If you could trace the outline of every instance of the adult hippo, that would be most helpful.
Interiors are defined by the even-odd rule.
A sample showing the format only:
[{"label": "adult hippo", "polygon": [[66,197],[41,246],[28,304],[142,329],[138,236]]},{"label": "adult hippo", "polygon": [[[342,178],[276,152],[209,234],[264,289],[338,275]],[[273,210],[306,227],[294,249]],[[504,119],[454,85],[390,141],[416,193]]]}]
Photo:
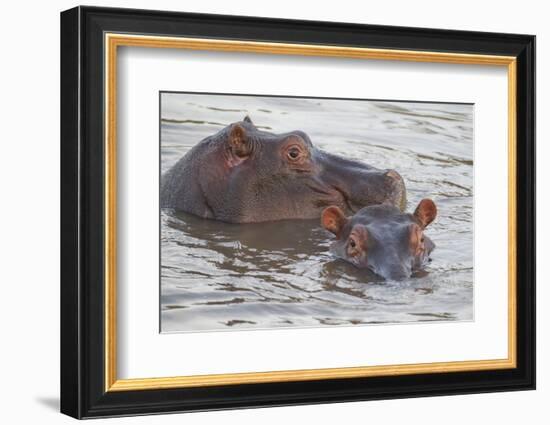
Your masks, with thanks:
[{"label": "adult hippo", "polygon": [[418,205],[413,214],[404,213],[394,206],[388,205],[381,205],[365,207],[351,217],[346,217],[345,213],[337,206],[328,207],[323,211],[321,219],[322,226],[336,236],[336,241],[332,243],[330,250],[335,256],[349,262],[359,268],[367,268],[382,277],[388,279],[401,279],[410,277],[412,273],[420,269],[429,261],[429,257],[435,246],[431,239],[424,235],[424,229],[436,218],[437,210],[435,203],[429,199],[424,199]]},{"label": "adult hippo", "polygon": [[363,163],[324,152],[314,147],[307,134],[301,131],[276,134],[258,129],[247,115],[242,121],[231,124],[217,133],[204,139],[187,152],[162,178],[160,194],[161,207],[184,211],[201,217],[233,223],[247,223],[286,219],[305,219],[318,218],[325,207],[335,205],[348,213],[353,213],[364,206],[385,203],[404,209],[406,192],[403,180],[395,170],[381,170]]}]

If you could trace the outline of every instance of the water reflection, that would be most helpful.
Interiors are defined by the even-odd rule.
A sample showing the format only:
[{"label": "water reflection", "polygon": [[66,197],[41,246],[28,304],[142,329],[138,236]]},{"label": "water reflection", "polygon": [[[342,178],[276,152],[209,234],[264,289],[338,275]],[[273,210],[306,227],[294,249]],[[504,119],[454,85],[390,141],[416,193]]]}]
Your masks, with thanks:
[{"label": "water reflection", "polygon": [[278,132],[301,129],[307,132],[316,145],[328,151],[364,161],[380,168],[395,168],[404,176],[408,190],[409,210],[423,197],[430,196],[438,203],[439,215],[428,233],[438,246],[427,269],[404,281],[387,283],[367,270],[360,270],[331,256],[328,251],[331,235],[320,228],[318,220],[285,221],[240,225],[217,222],[170,210],[161,211],[161,324],[163,332],[210,330],[370,324],[375,323],[472,319],[473,278],[472,257],[473,229],[472,222],[473,202],[472,107],[467,105],[443,105],[381,102],[346,102],[312,99],[291,99],[163,94],[161,140],[161,166],[163,173],[198,141],[248,113],[259,126]]}]

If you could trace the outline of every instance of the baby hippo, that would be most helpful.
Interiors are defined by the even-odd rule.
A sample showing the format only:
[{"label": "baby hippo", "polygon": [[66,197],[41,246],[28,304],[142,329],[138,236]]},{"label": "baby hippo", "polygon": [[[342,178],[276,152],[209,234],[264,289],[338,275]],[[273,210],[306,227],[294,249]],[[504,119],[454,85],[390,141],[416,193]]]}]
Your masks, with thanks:
[{"label": "baby hippo", "polygon": [[435,219],[437,212],[436,204],[430,199],[423,199],[418,205],[413,214],[402,212],[394,206],[386,204],[364,207],[351,217],[346,217],[342,210],[336,206],[330,206],[322,212],[321,222],[323,227],[334,234],[336,238],[330,248],[331,252],[338,257],[347,261],[359,268],[367,268],[383,278],[396,280],[410,277],[413,272],[422,268],[429,260],[429,255],[436,246],[424,233],[425,228]]}]

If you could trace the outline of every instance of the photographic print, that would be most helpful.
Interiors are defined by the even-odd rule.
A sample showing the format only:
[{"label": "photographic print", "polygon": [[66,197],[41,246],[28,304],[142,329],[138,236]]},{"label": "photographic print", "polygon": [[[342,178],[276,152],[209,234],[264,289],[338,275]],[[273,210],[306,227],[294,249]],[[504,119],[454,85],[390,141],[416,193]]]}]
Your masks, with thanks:
[{"label": "photographic print", "polygon": [[161,332],[176,332],[381,324],[473,320],[473,105],[379,100],[363,100],[171,92],[160,92],[160,120]]},{"label": "photographic print", "polygon": [[536,364],[535,269],[535,37],[530,35],[384,26],[80,6],[61,13],[61,340],[60,411],[75,418],[86,418],[357,401],[534,389]]}]

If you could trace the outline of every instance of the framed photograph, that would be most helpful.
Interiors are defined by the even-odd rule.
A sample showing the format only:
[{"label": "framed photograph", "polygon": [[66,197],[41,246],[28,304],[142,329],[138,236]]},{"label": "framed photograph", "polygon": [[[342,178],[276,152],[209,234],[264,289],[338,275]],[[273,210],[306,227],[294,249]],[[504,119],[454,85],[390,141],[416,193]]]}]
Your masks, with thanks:
[{"label": "framed photograph", "polygon": [[79,418],[535,389],[535,36],[89,7],[78,7],[61,13],[61,256],[61,412]]}]

